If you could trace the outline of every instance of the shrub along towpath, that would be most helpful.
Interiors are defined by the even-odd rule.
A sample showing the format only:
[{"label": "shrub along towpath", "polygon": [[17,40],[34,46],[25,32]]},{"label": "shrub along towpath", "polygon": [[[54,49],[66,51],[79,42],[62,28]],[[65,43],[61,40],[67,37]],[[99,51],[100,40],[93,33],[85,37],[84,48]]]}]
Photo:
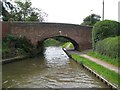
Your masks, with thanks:
[{"label": "shrub along towpath", "polygon": [[117,67],[113,65],[99,59],[91,57],[92,56],[89,56],[86,54],[82,52],[74,51],[69,51],[70,54],[77,54],[92,61],[104,67],[109,69],[110,70],[115,71],[115,72],[120,74],[120,70],[119,72],[120,68]]}]

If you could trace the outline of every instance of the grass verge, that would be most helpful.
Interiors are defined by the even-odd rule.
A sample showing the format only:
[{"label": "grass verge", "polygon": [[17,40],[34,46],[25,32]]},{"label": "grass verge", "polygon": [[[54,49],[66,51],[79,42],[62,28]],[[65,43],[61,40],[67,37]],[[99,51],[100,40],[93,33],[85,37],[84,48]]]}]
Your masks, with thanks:
[{"label": "grass verge", "polygon": [[90,51],[92,52],[88,52],[87,54],[93,57],[100,59],[109,63],[115,66],[120,67],[120,61],[119,63],[118,58],[112,58],[105,55],[99,54],[101,53]]},{"label": "grass verge", "polygon": [[120,76],[120,74],[119,74],[104,67],[98,64],[96,64],[96,63],[89,60],[76,54],[73,54],[71,55],[73,59],[74,58],[76,60],[81,62],[82,64],[83,62],[83,65],[87,66],[103,77],[113,84],[120,87],[120,81],[119,83],[118,79]]},{"label": "grass verge", "polygon": [[62,48],[66,48],[69,44],[71,45],[67,48],[74,48],[73,44],[70,42],[66,42],[63,46],[62,44]]}]

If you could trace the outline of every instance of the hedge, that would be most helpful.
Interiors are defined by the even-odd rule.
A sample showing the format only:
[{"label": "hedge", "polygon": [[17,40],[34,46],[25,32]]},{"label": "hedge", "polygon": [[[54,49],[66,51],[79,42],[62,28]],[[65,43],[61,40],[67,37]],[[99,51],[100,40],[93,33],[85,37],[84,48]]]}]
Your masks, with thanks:
[{"label": "hedge", "polygon": [[16,36],[12,35],[8,35],[4,38],[3,39],[2,46],[3,50],[7,50],[12,48],[21,49],[28,53],[29,51],[30,53],[31,49],[35,48],[34,47],[30,41],[30,39],[29,41],[26,37],[22,37],[20,38]]},{"label": "hedge", "polygon": [[119,54],[120,50],[120,47],[118,46],[120,46],[118,42],[120,42],[120,36],[115,36],[117,37],[110,37],[103,40],[97,42],[96,45],[96,49],[95,50],[101,54],[103,54],[113,58],[120,58]]},{"label": "hedge", "polygon": [[118,36],[120,36],[120,23],[115,21],[108,20],[104,20],[104,21],[97,22],[94,26],[93,28],[92,35],[93,47],[93,51],[95,48],[95,44],[99,41],[109,37]]}]

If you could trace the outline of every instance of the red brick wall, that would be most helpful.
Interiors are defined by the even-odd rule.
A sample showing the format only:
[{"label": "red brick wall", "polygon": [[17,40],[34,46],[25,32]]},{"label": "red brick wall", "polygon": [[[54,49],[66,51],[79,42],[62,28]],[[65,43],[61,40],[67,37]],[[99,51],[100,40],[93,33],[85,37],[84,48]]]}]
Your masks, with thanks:
[{"label": "red brick wall", "polygon": [[8,22],[2,22],[2,37],[4,37],[10,33],[10,23]]}]

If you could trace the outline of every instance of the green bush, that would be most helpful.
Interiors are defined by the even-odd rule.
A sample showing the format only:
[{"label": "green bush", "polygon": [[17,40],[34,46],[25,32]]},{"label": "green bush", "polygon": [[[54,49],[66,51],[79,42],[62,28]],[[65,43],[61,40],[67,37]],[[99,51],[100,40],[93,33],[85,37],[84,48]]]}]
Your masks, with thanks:
[{"label": "green bush", "polygon": [[24,50],[24,51],[28,53],[29,52],[34,48],[32,47],[34,47],[30,41],[30,39],[29,41],[26,37],[22,37],[22,38],[17,39],[15,43],[15,48],[19,48]]},{"label": "green bush", "polygon": [[69,40],[64,37],[61,37],[57,36],[59,37],[54,37],[54,39],[62,43],[65,43],[69,41]]},{"label": "green bush", "polygon": [[115,36],[119,36],[120,34],[120,23],[115,21],[108,20],[104,20],[104,21],[97,22],[94,26],[93,28],[92,35],[93,47],[93,51],[95,48],[95,44],[99,41],[109,37]]},{"label": "green bush", "polygon": [[8,35],[4,38],[3,39],[4,42],[9,42],[18,40],[18,37],[17,37],[13,35]]},{"label": "green bush", "polygon": [[43,44],[44,44],[45,47],[52,46],[56,46],[60,44],[60,42],[54,39],[50,38],[46,40],[45,40]]},{"label": "green bush", "polygon": [[32,51],[32,50],[34,47],[32,44],[27,38],[23,37],[20,38],[16,36],[12,35],[7,35],[4,39],[3,37],[2,46],[2,51],[3,55],[5,53],[12,53],[12,51],[13,49],[15,53],[15,51],[19,53],[24,52],[28,53],[28,52]]},{"label": "green bush", "polygon": [[97,42],[96,45],[96,49],[95,50],[101,54],[106,55],[110,57],[116,58],[120,58],[120,56],[118,55],[120,51],[119,43],[117,42],[120,42],[120,36],[115,36],[117,37],[110,37],[103,40]]}]

